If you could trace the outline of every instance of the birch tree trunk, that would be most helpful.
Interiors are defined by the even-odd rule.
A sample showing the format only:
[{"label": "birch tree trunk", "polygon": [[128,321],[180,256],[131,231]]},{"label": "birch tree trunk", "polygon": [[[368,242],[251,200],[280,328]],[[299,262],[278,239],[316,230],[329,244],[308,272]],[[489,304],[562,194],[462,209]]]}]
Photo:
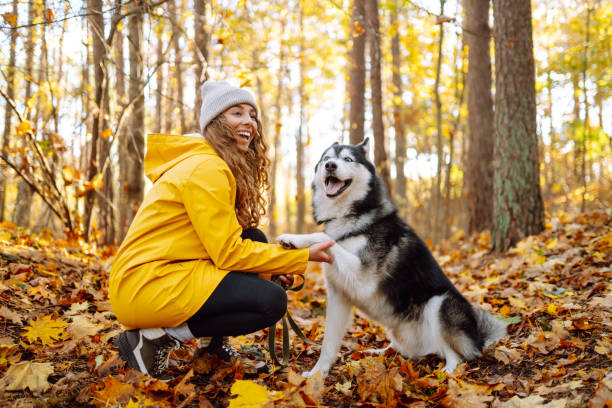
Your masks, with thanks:
[{"label": "birch tree trunk", "polygon": [[543,230],[543,208],[539,180],[538,140],[536,130],[535,73],[533,50],[530,0],[494,0],[495,36],[496,87],[495,100],[495,145],[494,210],[492,238],[495,250],[506,250],[528,235],[537,234]]}]

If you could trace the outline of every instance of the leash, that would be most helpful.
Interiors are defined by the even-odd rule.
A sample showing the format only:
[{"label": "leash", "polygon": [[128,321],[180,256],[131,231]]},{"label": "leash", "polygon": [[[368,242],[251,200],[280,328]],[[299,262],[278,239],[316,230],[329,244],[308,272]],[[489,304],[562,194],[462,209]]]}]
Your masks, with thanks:
[{"label": "leash", "polygon": [[[289,326],[299,338],[306,343],[312,345],[318,345],[318,344],[308,339],[303,333],[290,314],[288,309],[286,313],[282,318],[282,328],[283,332],[282,337],[282,360],[279,360],[276,355],[275,346],[276,323],[275,323],[269,327],[268,342],[268,346],[270,355],[275,364],[282,366],[287,366],[290,356],[289,333]],[[271,279],[287,291],[298,291],[302,289],[305,283],[305,279],[303,275],[297,275],[302,277],[302,282],[296,286],[289,287],[276,276]]]}]

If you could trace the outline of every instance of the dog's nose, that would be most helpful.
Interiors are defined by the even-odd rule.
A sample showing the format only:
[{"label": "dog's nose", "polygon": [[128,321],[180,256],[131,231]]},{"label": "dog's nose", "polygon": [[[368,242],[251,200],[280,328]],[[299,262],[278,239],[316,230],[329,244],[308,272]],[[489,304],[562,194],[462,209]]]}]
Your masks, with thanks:
[{"label": "dog's nose", "polygon": [[332,171],[337,169],[337,167],[336,163],[332,161],[329,161],[325,163],[325,169],[328,171]]}]

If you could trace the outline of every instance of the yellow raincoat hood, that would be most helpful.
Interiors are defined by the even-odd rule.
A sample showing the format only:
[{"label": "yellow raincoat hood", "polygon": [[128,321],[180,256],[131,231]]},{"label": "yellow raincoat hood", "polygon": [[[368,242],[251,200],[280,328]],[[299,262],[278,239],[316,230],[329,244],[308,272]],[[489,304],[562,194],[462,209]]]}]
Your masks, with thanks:
[{"label": "yellow raincoat hood", "polygon": [[308,249],[286,250],[279,246],[240,239],[242,229],[236,218],[235,209],[236,184],[230,169],[203,137],[154,134],[148,136],[145,163],[145,174],[154,184],[143,201],[114,260],[110,274],[109,295],[115,316],[127,328],[174,327],[183,323],[199,310],[226,274],[231,270],[267,274],[304,273],[307,265]]}]

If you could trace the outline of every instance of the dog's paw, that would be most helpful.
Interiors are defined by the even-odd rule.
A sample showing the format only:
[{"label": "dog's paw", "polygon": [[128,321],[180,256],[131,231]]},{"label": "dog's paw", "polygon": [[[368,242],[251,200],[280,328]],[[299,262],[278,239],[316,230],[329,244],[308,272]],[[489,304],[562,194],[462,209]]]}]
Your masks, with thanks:
[{"label": "dog's paw", "polygon": [[303,241],[300,235],[294,234],[283,234],[276,237],[282,247],[288,249],[303,248],[308,246]]},{"label": "dog's paw", "polygon": [[313,376],[318,372],[320,372],[323,379],[327,377],[328,373],[328,371],[326,370],[320,370],[312,368],[314,369],[312,370],[303,372],[302,375],[305,378],[309,378]]}]

